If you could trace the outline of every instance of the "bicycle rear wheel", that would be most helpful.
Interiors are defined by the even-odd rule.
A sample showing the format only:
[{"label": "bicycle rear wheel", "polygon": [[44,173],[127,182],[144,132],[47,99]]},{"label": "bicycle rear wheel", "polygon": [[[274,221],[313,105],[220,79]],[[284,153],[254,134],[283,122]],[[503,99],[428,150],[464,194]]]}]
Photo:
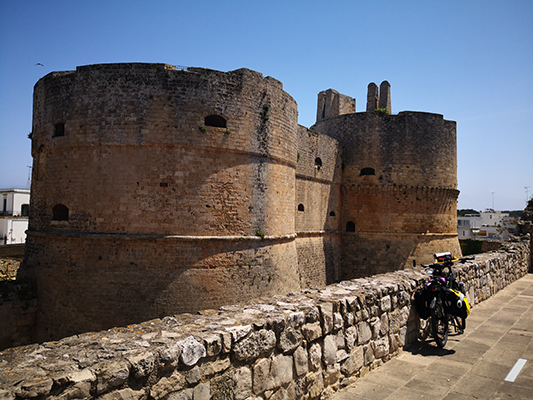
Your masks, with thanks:
[{"label": "bicycle rear wheel", "polygon": [[448,319],[444,310],[441,298],[438,296],[435,306],[431,311],[431,317],[432,335],[435,340],[437,345],[442,348],[446,345],[448,337],[449,330],[449,326]]}]

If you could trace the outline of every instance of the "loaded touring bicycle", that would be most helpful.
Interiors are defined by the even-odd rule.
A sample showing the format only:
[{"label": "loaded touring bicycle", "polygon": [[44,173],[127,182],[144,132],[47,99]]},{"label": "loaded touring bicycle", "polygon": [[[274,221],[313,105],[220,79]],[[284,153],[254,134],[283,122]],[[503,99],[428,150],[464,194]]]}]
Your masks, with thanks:
[{"label": "loaded touring bicycle", "polygon": [[434,254],[434,264],[422,265],[431,276],[429,281],[415,293],[415,305],[421,319],[427,320],[431,329],[431,333],[437,344],[441,348],[445,346],[447,342],[450,326],[454,326],[456,333],[463,333],[466,326],[466,319],[470,312],[470,307],[465,294],[464,284],[461,282],[457,283],[455,277],[452,267],[459,259],[453,257],[452,253],[448,252]]}]

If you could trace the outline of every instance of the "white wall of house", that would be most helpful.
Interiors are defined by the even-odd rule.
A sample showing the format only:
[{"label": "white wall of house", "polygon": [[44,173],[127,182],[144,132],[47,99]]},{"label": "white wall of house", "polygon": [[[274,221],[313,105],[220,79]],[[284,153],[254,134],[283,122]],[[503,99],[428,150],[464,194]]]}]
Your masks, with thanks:
[{"label": "white wall of house", "polygon": [[23,211],[23,206],[30,204],[30,189],[0,189],[0,215],[7,215],[18,216],[22,215]]},{"label": "white wall of house", "polygon": [[16,218],[5,217],[0,219],[0,245],[7,244],[25,243],[26,237],[26,233],[25,233],[28,228],[28,218]]},{"label": "white wall of house", "polygon": [[457,218],[457,229],[459,239],[465,239],[469,238],[480,239],[505,239],[509,238],[515,227],[516,223],[515,218],[509,217],[509,213],[493,212],[486,211],[478,214],[472,214]]}]

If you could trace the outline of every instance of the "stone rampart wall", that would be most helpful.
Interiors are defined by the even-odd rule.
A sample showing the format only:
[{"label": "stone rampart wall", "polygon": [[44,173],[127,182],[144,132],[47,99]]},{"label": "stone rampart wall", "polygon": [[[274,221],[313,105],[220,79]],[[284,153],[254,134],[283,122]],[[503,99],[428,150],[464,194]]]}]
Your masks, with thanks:
[{"label": "stone rampart wall", "polygon": [[13,258],[11,257],[21,258],[24,256],[24,252],[25,244],[11,244],[9,245],[0,245],[0,258]]},{"label": "stone rampart wall", "polygon": [[[0,282],[0,349],[24,345],[32,342],[35,325],[35,321],[37,306],[37,301],[35,292],[32,285],[13,281]],[[3,373],[0,368],[0,375]]]},{"label": "stone rampart wall", "polygon": [[[309,289],[286,296],[277,296],[244,305],[222,307],[218,310],[206,310],[197,315],[185,314],[148,321],[141,324],[72,336],[58,341],[9,349],[0,353],[0,398],[10,400],[29,398],[75,399],[80,398],[123,399],[271,399],[309,399],[326,398],[341,387],[351,383],[359,376],[378,366],[398,353],[402,347],[416,340],[419,332],[419,318],[411,302],[414,291],[428,277],[419,270],[413,269],[333,284],[323,289]],[[473,260],[457,267],[459,277],[465,282],[471,304],[475,305],[527,273],[529,264],[529,242],[508,243],[498,252],[479,255]]]}]

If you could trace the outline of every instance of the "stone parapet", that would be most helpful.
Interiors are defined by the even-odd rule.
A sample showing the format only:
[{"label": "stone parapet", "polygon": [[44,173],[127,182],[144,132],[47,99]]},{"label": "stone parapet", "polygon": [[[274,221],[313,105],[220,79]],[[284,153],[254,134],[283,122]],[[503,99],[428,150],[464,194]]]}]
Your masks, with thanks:
[{"label": "stone parapet", "polygon": [[[25,398],[180,399],[202,399],[219,398],[240,400],[247,399],[305,399],[326,398],[341,387],[353,383],[357,377],[378,366],[400,352],[404,346],[418,339],[419,319],[411,301],[414,290],[428,278],[420,269],[412,269],[338,283],[322,289],[309,289],[286,296],[276,296],[247,304],[222,307],[218,310],[206,310],[195,315],[185,314],[148,321],[141,324],[82,334],[57,341],[8,349],[0,353],[0,398],[12,400]],[[465,282],[471,304],[475,305],[527,273],[529,265],[529,242],[507,243],[499,252],[479,255],[472,260],[456,266],[458,277]]]}]

